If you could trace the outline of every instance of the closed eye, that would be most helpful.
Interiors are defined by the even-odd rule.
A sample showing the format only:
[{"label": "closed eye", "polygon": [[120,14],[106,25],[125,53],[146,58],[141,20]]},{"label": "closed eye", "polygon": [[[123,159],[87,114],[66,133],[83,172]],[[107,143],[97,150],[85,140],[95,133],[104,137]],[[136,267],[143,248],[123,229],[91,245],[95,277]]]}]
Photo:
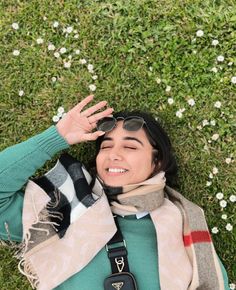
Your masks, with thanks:
[{"label": "closed eye", "polygon": [[124,148],[135,150],[138,149],[136,147],[128,146],[124,146]]},{"label": "closed eye", "polygon": [[113,146],[105,146],[101,147],[101,149],[108,149],[112,147]]}]

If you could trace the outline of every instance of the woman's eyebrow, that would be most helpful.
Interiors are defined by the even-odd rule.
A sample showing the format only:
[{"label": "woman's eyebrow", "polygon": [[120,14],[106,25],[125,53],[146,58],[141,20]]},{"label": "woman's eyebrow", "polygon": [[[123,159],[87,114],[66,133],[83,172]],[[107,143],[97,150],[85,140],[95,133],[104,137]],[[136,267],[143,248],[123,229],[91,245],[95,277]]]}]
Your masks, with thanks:
[{"label": "woman's eyebrow", "polygon": [[[124,137],[123,140],[128,140],[135,141],[139,143],[143,146],[144,146],[143,142],[140,140],[134,137],[132,137],[126,136],[128,137]],[[114,139],[110,137],[104,137],[102,141],[102,142],[109,141],[114,141]]]},{"label": "woman's eyebrow", "polygon": [[143,147],[144,145],[142,141],[134,137],[130,137],[128,136],[123,138],[125,140],[131,140],[136,141],[142,145]]}]

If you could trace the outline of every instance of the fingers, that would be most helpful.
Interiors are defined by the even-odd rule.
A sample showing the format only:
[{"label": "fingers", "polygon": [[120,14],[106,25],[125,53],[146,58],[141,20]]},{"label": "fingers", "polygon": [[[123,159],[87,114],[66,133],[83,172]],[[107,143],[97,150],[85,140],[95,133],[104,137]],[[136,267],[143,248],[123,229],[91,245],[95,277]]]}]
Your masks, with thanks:
[{"label": "fingers", "polygon": [[105,117],[110,116],[113,111],[113,108],[107,108],[107,109],[103,111],[93,115],[89,117],[88,118],[89,122],[91,123],[95,123],[99,120]]},{"label": "fingers", "polygon": [[107,101],[103,101],[99,102],[99,103],[95,105],[90,108],[89,108],[83,112],[82,111],[82,115],[87,117],[91,115],[102,108],[107,105]]},{"label": "fingers", "polygon": [[74,107],[73,107],[71,111],[81,112],[81,111],[86,105],[92,101],[94,96],[92,95],[90,95],[88,96],[79,103]]},{"label": "fingers", "polygon": [[85,139],[82,141],[93,141],[97,139],[99,137],[105,134],[105,132],[101,131],[95,131],[97,132],[89,133],[85,134],[83,139]]}]

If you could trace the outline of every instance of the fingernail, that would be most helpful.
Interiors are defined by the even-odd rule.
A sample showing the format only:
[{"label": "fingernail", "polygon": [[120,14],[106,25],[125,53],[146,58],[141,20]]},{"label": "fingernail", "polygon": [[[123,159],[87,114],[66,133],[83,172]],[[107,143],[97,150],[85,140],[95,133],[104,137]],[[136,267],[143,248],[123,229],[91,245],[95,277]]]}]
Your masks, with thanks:
[{"label": "fingernail", "polygon": [[98,135],[101,136],[105,134],[107,132],[101,131],[100,131]]}]

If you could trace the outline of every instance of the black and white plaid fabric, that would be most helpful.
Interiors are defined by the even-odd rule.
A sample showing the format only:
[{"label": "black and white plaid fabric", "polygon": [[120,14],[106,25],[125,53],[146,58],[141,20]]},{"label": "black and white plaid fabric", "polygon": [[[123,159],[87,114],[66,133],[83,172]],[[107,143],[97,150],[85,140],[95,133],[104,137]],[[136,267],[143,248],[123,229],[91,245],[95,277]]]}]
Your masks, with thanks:
[{"label": "black and white plaid fabric", "polygon": [[99,197],[99,196],[92,193],[93,181],[91,177],[83,165],[83,164],[68,154],[64,153],[59,159],[56,165],[42,177],[32,180],[37,184],[48,194],[51,199],[51,203],[54,203],[55,207],[48,207],[48,211],[56,212],[62,213],[63,218],[60,222],[57,217],[53,217],[53,214],[50,215],[50,220],[55,223],[56,230],[59,236],[63,237],[68,227],[86,211],[88,207],[92,206]]}]

